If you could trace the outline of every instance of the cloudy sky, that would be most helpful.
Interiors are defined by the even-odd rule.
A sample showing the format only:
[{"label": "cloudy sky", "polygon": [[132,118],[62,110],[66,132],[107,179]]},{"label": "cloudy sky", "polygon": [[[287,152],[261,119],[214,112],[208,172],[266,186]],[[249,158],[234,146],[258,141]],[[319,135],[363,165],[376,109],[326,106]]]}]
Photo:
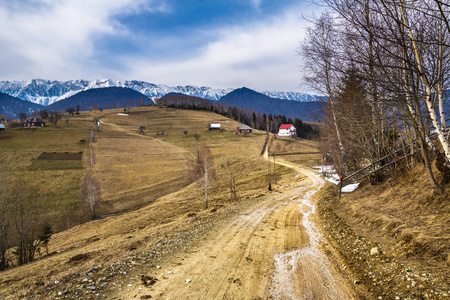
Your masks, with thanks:
[{"label": "cloudy sky", "polygon": [[302,91],[306,88],[301,86],[301,59],[296,53],[306,25],[301,15],[307,15],[318,9],[306,0],[6,0],[0,0],[0,80],[28,80],[34,78],[57,80],[85,79],[142,80],[170,85],[188,85],[209,86],[215,88],[238,88],[244,86],[259,90]]}]

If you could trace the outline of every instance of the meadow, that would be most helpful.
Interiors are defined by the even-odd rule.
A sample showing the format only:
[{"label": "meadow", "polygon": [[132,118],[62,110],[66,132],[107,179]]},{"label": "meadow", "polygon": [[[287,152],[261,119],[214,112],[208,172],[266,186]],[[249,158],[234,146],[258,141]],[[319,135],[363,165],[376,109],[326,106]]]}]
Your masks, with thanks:
[{"label": "meadow", "polygon": [[[150,107],[135,107],[126,112],[121,109],[86,112],[70,117],[69,122],[60,121],[56,126],[48,122],[44,128],[30,129],[12,128],[0,133],[0,148],[2,165],[13,181],[25,182],[42,201],[41,205],[45,208],[44,219],[50,220],[56,232],[67,229],[90,220],[87,205],[80,193],[85,175],[91,171],[99,184],[101,191],[95,206],[95,217],[102,217],[134,210],[152,203],[157,199],[195,183],[193,170],[199,145],[204,143],[210,148],[214,158],[216,175],[210,186],[211,205],[222,205],[231,201],[230,180],[235,179],[239,198],[252,197],[253,191],[267,187],[267,164],[260,157],[266,138],[265,132],[255,130],[253,135],[236,135],[235,130],[241,123],[210,112]],[[199,186],[185,197],[190,201],[201,201],[204,191]],[[279,141],[273,144],[285,152],[292,151],[292,142]],[[221,131],[208,131],[208,125],[213,122],[221,124]],[[101,123],[91,140],[90,134],[94,127],[94,118],[100,119]],[[314,144],[303,143],[306,152],[313,152]],[[278,174],[293,172],[279,166]],[[304,158],[305,162],[317,160],[317,155]],[[297,154],[292,160],[303,159]],[[91,157],[94,163],[90,169]]]}]

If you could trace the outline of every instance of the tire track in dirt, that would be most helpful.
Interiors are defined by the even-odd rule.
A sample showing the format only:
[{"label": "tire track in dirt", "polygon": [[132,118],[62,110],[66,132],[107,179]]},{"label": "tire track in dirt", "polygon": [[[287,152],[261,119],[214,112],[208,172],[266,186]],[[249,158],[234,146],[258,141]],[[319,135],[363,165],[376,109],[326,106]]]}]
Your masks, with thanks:
[{"label": "tire track in dirt", "polygon": [[293,250],[275,255],[275,266],[276,266],[270,291],[271,296],[275,299],[350,299],[354,298],[353,294],[347,286],[343,286],[343,281],[340,277],[336,282],[333,277],[339,277],[338,273],[333,270],[331,265],[324,254],[320,252],[319,247],[322,237],[315,225],[310,218],[310,215],[315,213],[315,206],[310,200],[315,193],[322,187],[324,182],[322,178],[313,172],[280,160],[279,164],[292,168],[309,177],[312,181],[310,190],[302,195],[297,210],[302,216],[303,233],[309,240]]},{"label": "tire track in dirt", "polygon": [[332,299],[350,299],[354,298],[349,288],[343,285],[343,280],[334,280],[337,273],[332,270],[325,256],[319,251],[320,235],[309,217],[316,210],[310,199],[322,184],[320,177],[311,171],[283,163],[309,177],[308,184],[287,190],[279,194],[267,196],[262,198],[242,214],[208,232],[195,251],[176,253],[177,258],[169,262],[161,269],[149,268],[146,273],[159,279],[152,287],[143,287],[136,283],[128,291],[126,296],[115,290],[111,296],[116,299],[135,299],[142,295],[151,295],[152,299]]}]

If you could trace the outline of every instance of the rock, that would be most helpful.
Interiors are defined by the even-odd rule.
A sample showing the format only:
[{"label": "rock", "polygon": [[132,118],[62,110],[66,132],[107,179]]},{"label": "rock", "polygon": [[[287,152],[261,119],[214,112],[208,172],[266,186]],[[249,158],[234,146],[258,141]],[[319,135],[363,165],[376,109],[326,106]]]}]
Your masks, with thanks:
[{"label": "rock", "polygon": [[377,247],[373,247],[370,251],[370,255],[376,255],[380,254],[379,248]]}]

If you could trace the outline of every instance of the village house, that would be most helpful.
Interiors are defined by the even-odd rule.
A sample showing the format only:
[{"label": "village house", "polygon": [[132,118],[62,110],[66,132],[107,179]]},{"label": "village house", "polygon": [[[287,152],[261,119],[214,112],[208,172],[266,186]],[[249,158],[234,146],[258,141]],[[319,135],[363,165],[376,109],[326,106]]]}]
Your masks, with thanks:
[{"label": "village house", "polygon": [[236,134],[252,134],[252,128],[247,125],[244,124],[239,127],[237,127]]},{"label": "village house", "polygon": [[209,128],[210,132],[212,130],[220,130],[221,128],[221,127],[220,123],[211,123],[209,124]]},{"label": "village house", "polygon": [[293,138],[297,137],[296,128],[292,125],[294,124],[284,124],[280,126],[277,136],[280,137],[288,137]]},{"label": "village house", "polygon": [[36,117],[31,117],[29,118],[28,118],[22,122],[22,128],[34,128],[45,127],[45,122],[40,119]]},{"label": "village house", "polygon": [[6,129],[4,125],[5,124],[0,124],[0,131],[5,131]]}]

